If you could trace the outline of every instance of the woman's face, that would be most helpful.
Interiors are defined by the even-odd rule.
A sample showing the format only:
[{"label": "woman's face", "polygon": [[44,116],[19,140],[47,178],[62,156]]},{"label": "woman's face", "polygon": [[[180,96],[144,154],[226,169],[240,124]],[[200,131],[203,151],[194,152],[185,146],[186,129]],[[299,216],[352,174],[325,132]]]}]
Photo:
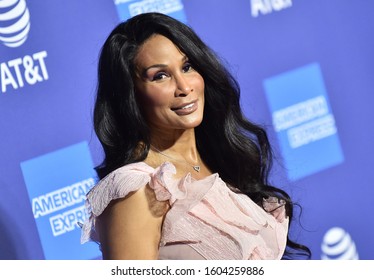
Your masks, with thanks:
[{"label": "woman's face", "polygon": [[203,117],[204,99],[204,81],[201,75],[193,69],[188,59],[168,38],[158,34],[151,37],[141,46],[135,59],[136,71],[135,83],[137,96],[148,123],[152,129],[187,129],[197,127],[201,122]]}]

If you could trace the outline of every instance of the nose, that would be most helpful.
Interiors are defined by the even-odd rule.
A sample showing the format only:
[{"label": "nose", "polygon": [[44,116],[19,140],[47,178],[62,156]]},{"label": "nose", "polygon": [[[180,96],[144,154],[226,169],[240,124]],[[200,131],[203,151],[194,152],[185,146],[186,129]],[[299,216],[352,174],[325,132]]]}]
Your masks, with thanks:
[{"label": "nose", "polygon": [[193,89],[188,78],[183,75],[179,75],[179,76],[175,78],[176,84],[175,96],[186,96],[193,91]]}]

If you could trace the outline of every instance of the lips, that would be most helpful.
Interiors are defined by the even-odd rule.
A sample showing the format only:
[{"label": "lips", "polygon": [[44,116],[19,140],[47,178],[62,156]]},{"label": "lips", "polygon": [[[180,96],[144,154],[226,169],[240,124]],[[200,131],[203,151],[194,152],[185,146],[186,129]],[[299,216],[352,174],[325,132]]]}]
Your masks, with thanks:
[{"label": "lips", "polygon": [[179,115],[187,115],[192,113],[198,109],[197,101],[195,101],[193,102],[182,104],[180,106],[172,108],[172,111]]}]

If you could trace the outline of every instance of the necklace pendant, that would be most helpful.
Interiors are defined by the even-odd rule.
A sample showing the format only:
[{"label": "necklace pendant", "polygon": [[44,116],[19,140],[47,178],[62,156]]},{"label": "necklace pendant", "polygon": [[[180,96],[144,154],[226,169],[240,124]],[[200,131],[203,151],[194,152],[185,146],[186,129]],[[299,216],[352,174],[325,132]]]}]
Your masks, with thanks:
[{"label": "necklace pendant", "polygon": [[198,172],[200,171],[200,166],[196,165],[197,166],[192,166],[195,171]]}]

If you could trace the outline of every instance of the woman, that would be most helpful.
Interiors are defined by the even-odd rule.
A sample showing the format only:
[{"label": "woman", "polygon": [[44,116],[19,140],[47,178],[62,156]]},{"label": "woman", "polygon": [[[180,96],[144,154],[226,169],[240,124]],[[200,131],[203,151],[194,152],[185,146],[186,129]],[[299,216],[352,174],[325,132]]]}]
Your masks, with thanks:
[{"label": "woman", "polygon": [[99,77],[96,102],[94,110],[94,127],[105,153],[105,160],[96,169],[101,180],[87,195],[87,207],[90,212],[90,217],[83,226],[82,242],[93,240],[99,242],[104,259],[281,259],[284,253],[286,245],[309,253],[308,249],[289,240],[288,231],[289,222],[292,218],[292,202],[284,191],[268,185],[267,178],[271,162],[270,148],[266,134],[263,129],[244,118],[239,103],[239,86],[213,53],[189,27],[168,16],[157,13],[149,13],[136,16],[118,25],[109,36],[102,49],[99,64]]}]

